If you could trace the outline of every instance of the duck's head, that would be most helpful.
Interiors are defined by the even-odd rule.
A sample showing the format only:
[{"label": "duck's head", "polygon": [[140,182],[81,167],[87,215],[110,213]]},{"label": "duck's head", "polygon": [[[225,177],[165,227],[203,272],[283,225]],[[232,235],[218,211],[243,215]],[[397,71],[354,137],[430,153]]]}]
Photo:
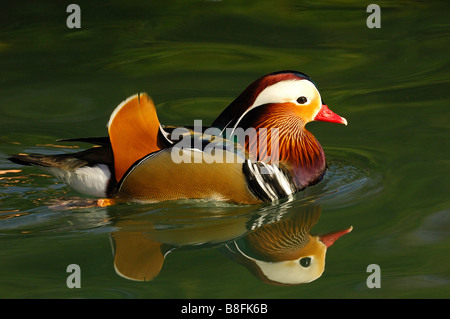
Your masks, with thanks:
[{"label": "duck's head", "polygon": [[[263,76],[252,83],[227,107],[211,125],[220,129],[223,135],[244,145],[251,159],[271,163],[277,162],[288,163],[294,167],[300,167],[303,171],[294,173],[296,185],[301,189],[319,179],[325,168],[325,155],[318,141],[305,129],[305,125],[312,121],[324,121],[348,125],[346,119],[331,111],[324,102],[316,86],[309,76],[297,71],[280,71]],[[272,148],[279,151],[273,153]],[[250,129],[251,133],[247,133]]]},{"label": "duck's head", "polygon": [[346,119],[332,112],[324,102],[319,92],[317,87],[310,77],[303,73],[296,71],[278,71],[280,72],[271,73],[258,79],[248,86],[220,115],[214,122],[212,126],[220,128],[220,129],[241,127],[243,128],[252,127],[256,128],[261,127],[280,126],[282,123],[302,127],[309,122],[314,121],[324,121],[348,125]]},{"label": "duck's head", "polygon": [[352,229],[351,227],[346,229],[321,236],[311,236],[307,244],[302,249],[289,251],[289,253],[277,255],[278,259],[267,260],[266,258],[262,259],[254,258],[240,251],[248,260],[255,275],[265,282],[281,285],[295,285],[307,283],[314,281],[322,275],[325,269],[325,260],[327,249],[340,237],[350,232]]}]

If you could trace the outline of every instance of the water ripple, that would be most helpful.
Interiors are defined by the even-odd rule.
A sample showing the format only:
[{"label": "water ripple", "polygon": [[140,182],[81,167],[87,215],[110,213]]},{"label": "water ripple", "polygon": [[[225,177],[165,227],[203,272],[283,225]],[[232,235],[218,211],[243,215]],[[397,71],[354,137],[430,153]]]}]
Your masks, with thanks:
[{"label": "water ripple", "polygon": [[328,162],[328,169],[322,181],[318,184],[310,188],[305,190],[303,196],[317,199],[321,205],[333,208],[341,208],[350,206],[360,202],[369,197],[373,196],[381,191],[383,187],[382,182],[382,176],[377,168],[378,162],[374,152],[366,150],[353,148],[332,148],[326,150]]}]

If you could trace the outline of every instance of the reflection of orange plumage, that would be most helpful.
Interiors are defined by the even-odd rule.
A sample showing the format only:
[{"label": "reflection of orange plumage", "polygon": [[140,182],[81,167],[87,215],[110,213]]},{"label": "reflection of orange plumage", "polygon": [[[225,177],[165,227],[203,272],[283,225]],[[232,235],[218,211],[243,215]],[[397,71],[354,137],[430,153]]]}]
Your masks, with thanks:
[{"label": "reflection of orange plumage", "polygon": [[294,215],[289,219],[285,219],[275,223],[260,228],[256,231],[249,233],[246,238],[247,245],[258,255],[263,258],[270,258],[271,261],[280,261],[290,259],[296,259],[301,256],[302,250],[310,241],[311,236],[309,233],[312,226],[317,223],[320,213],[310,214],[302,213]]},{"label": "reflection of orange plumage", "polygon": [[[294,211],[289,206],[281,204],[272,207],[266,211],[253,214],[251,206],[218,208],[213,211],[207,206],[192,206],[188,208],[172,207],[164,217],[151,214],[133,214],[132,220],[123,216],[115,221],[114,231],[111,235],[114,255],[114,268],[120,276],[132,280],[149,281],[159,276],[169,253],[174,253],[178,250],[216,248],[234,261],[244,266],[260,280],[266,283],[281,285],[290,285],[308,283],[320,277],[325,269],[325,262],[327,250],[336,240],[352,231],[352,227],[319,236],[311,234],[312,227],[318,223],[320,216],[320,207],[313,205],[302,206]],[[142,207],[142,213],[147,211]]]}]

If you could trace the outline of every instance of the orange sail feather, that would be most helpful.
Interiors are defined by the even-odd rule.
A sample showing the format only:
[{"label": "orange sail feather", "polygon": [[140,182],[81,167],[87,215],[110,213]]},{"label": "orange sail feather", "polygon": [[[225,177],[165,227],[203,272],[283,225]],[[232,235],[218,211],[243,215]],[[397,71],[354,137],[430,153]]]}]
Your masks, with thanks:
[{"label": "orange sail feather", "polygon": [[157,142],[159,129],[160,125],[154,104],[150,97],[144,93],[140,93],[129,98],[120,104],[111,115],[108,125],[108,131],[114,155],[115,178],[118,182],[130,167],[138,160],[151,153],[160,150]]}]

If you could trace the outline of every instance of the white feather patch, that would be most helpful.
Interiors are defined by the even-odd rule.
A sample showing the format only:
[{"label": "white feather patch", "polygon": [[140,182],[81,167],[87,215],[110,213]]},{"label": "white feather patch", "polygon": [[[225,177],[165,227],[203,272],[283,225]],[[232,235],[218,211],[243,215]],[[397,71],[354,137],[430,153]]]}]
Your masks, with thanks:
[{"label": "white feather patch", "polygon": [[120,110],[125,105],[130,101],[141,95],[143,93],[139,93],[131,96],[125,100],[120,103],[114,110],[110,116],[110,118],[107,124],[107,128],[109,129],[115,117]]},{"label": "white feather patch", "polygon": [[108,183],[111,177],[111,173],[107,165],[101,164],[94,166],[87,166],[76,169],[72,171],[67,171],[52,167],[50,168],[44,168],[52,174],[59,178],[68,185],[78,192],[92,196],[99,197],[105,197]]},{"label": "white feather patch", "polygon": [[235,129],[239,126],[239,123],[245,115],[253,109],[259,106],[270,103],[283,103],[288,102],[297,103],[296,100],[301,96],[305,96],[308,102],[305,105],[309,104],[314,98],[318,96],[318,100],[321,101],[320,94],[314,84],[307,80],[287,80],[278,82],[264,89],[257,97],[252,106],[249,107],[239,118],[234,127],[231,135],[233,134]]}]

